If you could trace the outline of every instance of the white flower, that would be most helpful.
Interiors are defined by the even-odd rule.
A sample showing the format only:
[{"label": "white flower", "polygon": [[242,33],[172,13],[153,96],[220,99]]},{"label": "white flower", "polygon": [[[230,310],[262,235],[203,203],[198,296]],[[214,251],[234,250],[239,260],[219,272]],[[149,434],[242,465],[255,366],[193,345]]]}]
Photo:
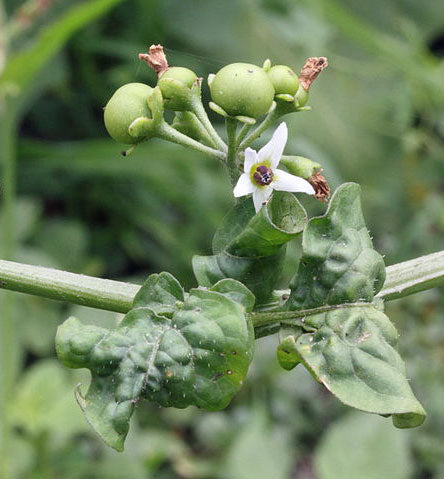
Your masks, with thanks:
[{"label": "white flower", "polygon": [[250,148],[246,148],[245,153],[244,172],[240,177],[233,191],[234,197],[240,197],[252,193],[255,210],[258,212],[269,200],[274,190],[293,192],[302,192],[312,195],[316,193],[310,183],[304,179],[288,173],[277,168],[282,156],[288,137],[288,131],[285,121],[278,126],[270,141],[257,152]]}]

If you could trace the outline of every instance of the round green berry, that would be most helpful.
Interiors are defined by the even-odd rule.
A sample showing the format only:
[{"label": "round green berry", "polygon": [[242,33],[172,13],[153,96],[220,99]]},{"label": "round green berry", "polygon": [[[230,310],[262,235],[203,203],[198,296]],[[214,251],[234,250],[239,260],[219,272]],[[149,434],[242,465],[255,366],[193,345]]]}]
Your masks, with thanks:
[{"label": "round green berry", "polygon": [[193,71],[183,67],[171,67],[161,74],[158,81],[158,85],[162,93],[165,108],[174,111],[186,111],[190,109],[191,88],[197,77]]},{"label": "round green berry", "polygon": [[284,94],[295,95],[299,87],[299,79],[295,72],[289,67],[284,65],[275,65],[267,72],[270,79],[273,85],[276,94]]},{"label": "round green berry", "polygon": [[116,91],[108,102],[104,110],[104,118],[105,126],[110,136],[117,141],[126,144],[136,144],[145,138],[134,137],[129,134],[128,129],[132,122],[139,117],[146,117],[151,118],[151,112],[147,103],[147,99],[152,92],[152,88],[142,83],[129,83],[121,87]]},{"label": "round green berry", "polygon": [[212,101],[222,108],[229,116],[244,116],[256,118],[267,113],[272,104],[275,92],[272,83],[264,70],[256,65],[243,63],[235,63],[223,67],[214,77],[211,82],[210,87]]},{"label": "round green berry", "polygon": [[[193,84],[197,78],[197,76],[194,72],[189,69],[182,67],[171,67],[164,71],[160,76],[159,80],[165,79],[172,79],[177,80],[183,83],[186,87],[191,88]],[[159,81],[159,84],[162,90],[161,82]]]}]

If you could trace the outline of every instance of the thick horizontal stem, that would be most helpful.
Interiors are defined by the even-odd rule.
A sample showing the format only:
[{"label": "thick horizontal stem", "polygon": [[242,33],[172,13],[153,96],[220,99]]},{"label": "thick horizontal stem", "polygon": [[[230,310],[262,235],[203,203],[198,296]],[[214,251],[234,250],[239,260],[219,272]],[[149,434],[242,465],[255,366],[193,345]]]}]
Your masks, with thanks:
[{"label": "thick horizontal stem", "polygon": [[444,285],[444,251],[438,252],[423,256],[387,267],[386,272],[387,272],[386,279],[383,288],[377,296],[387,301],[400,298],[435,287]]},{"label": "thick horizontal stem", "polygon": [[[6,289],[101,309],[125,313],[131,309],[134,297],[140,287],[134,284],[91,277],[38,266],[27,265],[10,261],[0,260],[0,288]],[[399,298],[438,286],[444,285],[444,251],[441,251],[387,267],[387,276],[383,289],[377,296],[387,301]],[[289,313],[268,311],[253,313],[252,318],[257,326],[301,316],[302,312]]]},{"label": "thick horizontal stem", "polygon": [[0,287],[6,289],[91,307],[101,309],[125,313],[131,308],[134,297],[140,287],[134,284],[97,278],[53,269],[39,266],[28,265],[4,260],[0,260]]}]

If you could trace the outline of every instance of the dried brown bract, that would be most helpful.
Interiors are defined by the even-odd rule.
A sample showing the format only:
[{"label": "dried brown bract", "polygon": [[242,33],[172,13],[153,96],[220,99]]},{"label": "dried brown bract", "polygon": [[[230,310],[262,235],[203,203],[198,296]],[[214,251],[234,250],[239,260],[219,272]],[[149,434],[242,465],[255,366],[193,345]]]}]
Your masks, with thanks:
[{"label": "dried brown bract", "polygon": [[311,57],[307,59],[305,64],[301,71],[299,79],[300,79],[300,83],[307,92],[313,82],[322,71],[328,66],[328,62],[326,57]]},{"label": "dried brown bract", "polygon": [[162,45],[158,44],[159,45],[151,45],[149,49],[149,53],[139,53],[139,59],[147,63],[156,73],[158,77],[169,68],[168,62],[165,54]]},{"label": "dried brown bract", "polygon": [[315,198],[323,202],[326,202],[330,195],[330,188],[326,179],[321,173],[324,170],[320,170],[312,175],[308,180],[308,181],[313,187],[315,191]]}]

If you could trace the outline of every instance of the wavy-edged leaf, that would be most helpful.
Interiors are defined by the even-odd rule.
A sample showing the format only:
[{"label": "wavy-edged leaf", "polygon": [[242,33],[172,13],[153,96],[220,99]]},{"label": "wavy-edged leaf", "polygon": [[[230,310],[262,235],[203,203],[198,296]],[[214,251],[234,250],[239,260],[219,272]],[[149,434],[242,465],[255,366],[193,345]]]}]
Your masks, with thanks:
[{"label": "wavy-edged leaf", "polygon": [[303,235],[303,253],[297,274],[291,283],[291,293],[286,307],[291,310],[316,308],[320,306],[356,302],[371,302],[377,292],[381,289],[385,279],[385,266],[381,255],[375,251],[361,211],[360,186],[353,183],[346,183],[337,189],[330,202],[328,210],[324,216],[310,219]]},{"label": "wavy-edged leaf", "polygon": [[376,293],[381,289],[385,279],[385,269],[382,257],[375,251],[361,211],[360,188],[357,184],[347,183],[337,189],[324,216],[311,219],[303,235],[303,252],[298,272],[291,285],[291,293],[285,308],[292,310],[300,310],[333,307],[330,311],[316,314],[312,312],[296,330],[282,341],[277,353],[280,364],[286,369],[291,369],[300,362],[343,403],[367,412],[393,416],[394,425],[401,428],[419,426],[424,421],[425,412],[414,396],[406,377],[405,365],[395,349],[398,335],[395,328],[384,313],[378,310],[372,302]]},{"label": "wavy-edged leaf", "polygon": [[306,333],[296,337],[289,336],[281,344],[279,352],[282,364],[294,367],[298,361],[302,362],[314,376],[319,381],[342,402],[353,407],[367,412],[393,416],[393,422],[396,427],[403,428],[415,427],[421,425],[425,418],[425,412],[414,396],[406,376],[405,365],[395,348],[398,337],[397,331],[386,315],[369,304],[358,307],[346,306],[323,313],[307,317],[305,321],[306,326],[314,328],[315,332]]},{"label": "wavy-edged leaf", "polygon": [[[150,307],[152,296],[145,307],[139,296],[138,306],[130,311],[115,331],[84,325],[74,318],[69,319],[59,327],[56,339],[56,350],[61,361],[69,367],[90,369],[92,374],[91,384],[85,398],[78,394],[78,400],[90,424],[109,445],[118,450],[122,450],[135,403],[141,398],[146,398],[166,407],[171,406],[182,408],[193,405],[209,410],[217,410],[226,407],[241,386],[252,358],[254,343],[254,334],[252,326],[245,316],[245,304],[252,308],[247,288],[232,281],[231,289],[228,283],[216,285],[214,291],[203,289],[192,289],[184,302],[169,318],[155,313]],[[177,286],[172,283],[170,292]],[[234,301],[237,296],[242,302]]]},{"label": "wavy-edged leaf", "polygon": [[169,313],[174,312],[177,308],[184,300],[184,292],[182,287],[176,278],[168,272],[162,272],[162,273],[150,275],[144,283],[136,295],[133,302],[133,307],[148,307],[153,310],[156,314]]},{"label": "wavy-edged leaf", "polygon": [[275,192],[270,202],[256,214],[251,198],[244,198],[229,212],[216,232],[213,241],[214,256],[194,256],[193,261],[193,269],[199,284],[210,287],[216,282],[225,278],[233,278],[245,284],[254,294],[258,303],[263,303],[269,298],[279,278],[285,256],[285,244],[303,231],[307,221],[306,212],[292,193],[280,192]]}]

